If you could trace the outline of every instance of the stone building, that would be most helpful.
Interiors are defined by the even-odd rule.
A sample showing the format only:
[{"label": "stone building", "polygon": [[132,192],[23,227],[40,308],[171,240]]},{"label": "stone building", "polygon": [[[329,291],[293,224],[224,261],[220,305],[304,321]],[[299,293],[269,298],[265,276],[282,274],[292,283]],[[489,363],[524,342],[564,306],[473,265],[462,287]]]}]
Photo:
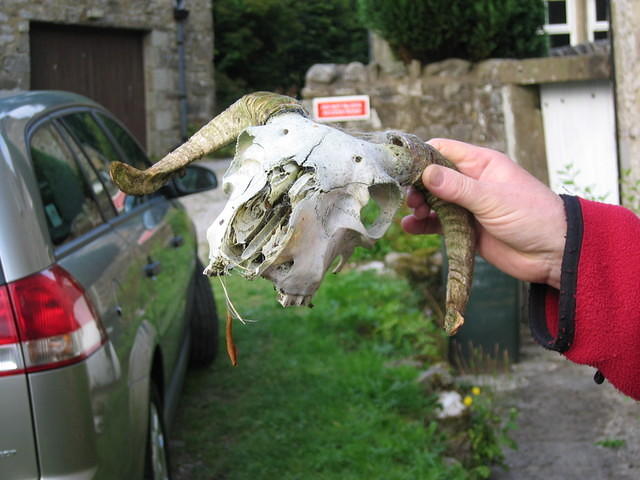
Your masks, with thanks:
[{"label": "stone building", "polygon": [[74,91],[88,96],[107,107],[126,124],[152,155],[163,155],[184,137],[188,126],[199,126],[211,117],[214,102],[213,59],[213,21],[210,0],[55,0],[2,0],[0,8],[0,90],[60,89]]}]

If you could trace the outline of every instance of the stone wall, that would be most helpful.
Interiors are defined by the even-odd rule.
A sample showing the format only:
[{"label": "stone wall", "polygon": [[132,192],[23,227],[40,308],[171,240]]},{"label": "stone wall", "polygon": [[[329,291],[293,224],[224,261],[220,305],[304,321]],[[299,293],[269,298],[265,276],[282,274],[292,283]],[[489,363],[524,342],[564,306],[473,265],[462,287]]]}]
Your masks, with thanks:
[{"label": "stone wall", "polygon": [[[0,17],[0,90],[28,90],[30,85],[29,31],[31,22],[37,21],[70,25],[134,29],[145,31],[144,50],[147,130],[148,148],[152,154],[161,155],[180,141],[179,126],[178,64],[177,32],[176,21],[173,17],[173,3],[169,0],[149,0],[145,1],[129,0],[2,0]],[[186,84],[188,103],[188,123],[199,126],[211,117],[214,104],[213,65],[213,21],[210,0],[188,0],[187,5],[191,12],[185,23],[186,40],[185,45],[187,79]]]},{"label": "stone wall", "polygon": [[312,98],[322,96],[366,94],[371,96],[372,112],[371,122],[350,122],[345,127],[366,130],[395,129],[413,133],[426,140],[433,137],[450,137],[504,151],[543,181],[547,182],[544,136],[537,85],[547,83],[610,78],[611,72],[609,56],[605,54],[518,60],[489,60],[474,64],[460,59],[452,59],[426,65],[414,62],[400,72],[386,69],[375,63],[366,66],[359,63],[345,65],[325,64],[314,65],[307,73],[303,97],[308,104]]}]

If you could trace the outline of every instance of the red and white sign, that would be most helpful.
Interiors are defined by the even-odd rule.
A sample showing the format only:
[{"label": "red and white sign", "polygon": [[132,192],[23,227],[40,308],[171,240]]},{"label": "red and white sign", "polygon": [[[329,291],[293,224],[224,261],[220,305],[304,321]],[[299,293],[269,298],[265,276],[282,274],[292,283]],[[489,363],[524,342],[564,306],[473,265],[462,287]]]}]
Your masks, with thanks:
[{"label": "red and white sign", "polygon": [[370,117],[370,100],[368,95],[355,95],[355,96],[321,97],[313,99],[313,115],[315,120],[321,122],[329,122],[359,120],[368,120]]}]

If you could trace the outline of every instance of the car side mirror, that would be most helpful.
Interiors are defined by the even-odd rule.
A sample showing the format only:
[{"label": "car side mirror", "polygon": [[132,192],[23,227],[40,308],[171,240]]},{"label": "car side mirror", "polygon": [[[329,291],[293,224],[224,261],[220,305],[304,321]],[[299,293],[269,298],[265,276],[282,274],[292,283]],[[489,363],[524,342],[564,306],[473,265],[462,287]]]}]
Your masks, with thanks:
[{"label": "car side mirror", "polygon": [[218,180],[216,174],[211,170],[203,166],[191,164],[184,168],[184,174],[175,176],[174,181],[177,196],[184,196],[215,189],[218,185]]}]

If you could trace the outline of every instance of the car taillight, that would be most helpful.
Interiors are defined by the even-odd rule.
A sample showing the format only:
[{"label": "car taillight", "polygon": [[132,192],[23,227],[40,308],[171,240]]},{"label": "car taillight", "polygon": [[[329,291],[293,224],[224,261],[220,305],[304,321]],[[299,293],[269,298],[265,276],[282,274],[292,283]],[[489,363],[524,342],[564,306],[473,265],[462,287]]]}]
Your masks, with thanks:
[{"label": "car taillight", "polygon": [[23,372],[24,368],[20,348],[19,341],[7,286],[0,286],[0,376],[6,375],[10,375]]},{"label": "car taillight", "polygon": [[[0,355],[0,375],[45,370],[77,362],[87,357],[101,346],[106,340],[106,335],[101,323],[83,289],[68,272],[56,265],[46,270],[11,283],[4,287],[9,297],[3,302],[9,306],[2,308],[2,296],[0,292],[0,348],[13,344],[21,345],[24,358],[24,368],[16,362],[16,367],[10,371],[8,360],[3,373]],[[3,323],[7,325],[13,324],[11,316],[16,320],[12,331],[10,326],[5,327],[7,332],[5,344],[2,345]],[[3,311],[8,311],[8,321],[3,320]],[[10,315],[12,306],[14,316]],[[13,341],[9,339],[13,333]]]}]

